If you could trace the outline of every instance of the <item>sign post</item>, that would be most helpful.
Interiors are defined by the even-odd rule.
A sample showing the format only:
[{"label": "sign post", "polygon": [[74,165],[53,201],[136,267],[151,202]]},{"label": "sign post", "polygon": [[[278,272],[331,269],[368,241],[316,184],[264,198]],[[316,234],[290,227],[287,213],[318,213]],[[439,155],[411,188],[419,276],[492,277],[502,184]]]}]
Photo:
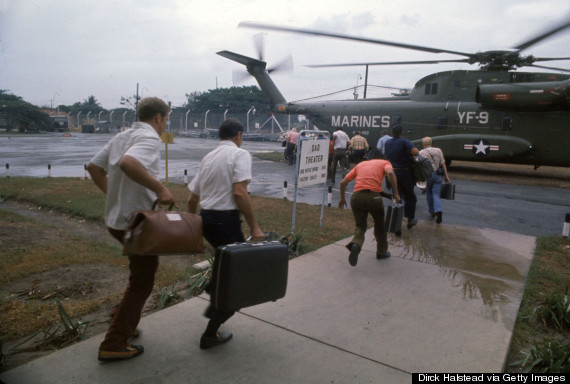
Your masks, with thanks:
[{"label": "sign post", "polygon": [[168,186],[168,143],[172,144],[173,142],[173,132],[163,132],[161,136],[162,142],[166,143],[165,144],[165,156],[166,176],[166,182],[165,182]]},{"label": "sign post", "polygon": [[323,184],[323,197],[321,211],[320,227],[322,227],[324,211],[324,205],[326,190],[327,171],[329,148],[329,133],[326,131],[304,130],[300,132],[297,144],[297,155],[295,179],[295,187],[292,226],[292,233],[294,233],[295,227],[295,219],[297,195],[298,188],[306,187],[319,184]]}]

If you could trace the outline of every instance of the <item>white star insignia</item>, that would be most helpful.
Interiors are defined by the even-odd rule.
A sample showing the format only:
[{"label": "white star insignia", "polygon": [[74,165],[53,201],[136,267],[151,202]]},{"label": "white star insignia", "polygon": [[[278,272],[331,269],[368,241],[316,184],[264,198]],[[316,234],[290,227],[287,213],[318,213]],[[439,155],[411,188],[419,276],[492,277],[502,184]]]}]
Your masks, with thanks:
[{"label": "white star insignia", "polygon": [[486,145],[482,142],[484,141],[482,139],[479,144],[473,146],[477,149],[475,153],[475,154],[482,153],[485,155],[486,155],[486,151],[490,146],[491,145]]}]

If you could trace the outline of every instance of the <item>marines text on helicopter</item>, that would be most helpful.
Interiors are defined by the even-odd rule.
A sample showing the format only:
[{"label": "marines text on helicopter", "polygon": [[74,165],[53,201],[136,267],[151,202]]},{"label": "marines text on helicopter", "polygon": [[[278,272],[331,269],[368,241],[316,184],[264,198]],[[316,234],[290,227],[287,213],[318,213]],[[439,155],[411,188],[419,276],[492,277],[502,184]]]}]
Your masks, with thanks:
[{"label": "marines text on helicopter", "polygon": [[[456,60],[412,61],[316,65],[309,67],[350,66],[378,65],[429,64],[456,62],[480,65],[480,70],[474,71],[459,70],[434,73],[419,80],[408,95],[370,99],[288,103],[270,77],[264,61],[227,51],[217,52],[222,56],[244,65],[271,101],[275,113],[303,114],[319,128],[333,131],[340,127],[348,133],[358,131],[374,145],[382,131],[400,123],[407,137],[418,145],[422,137],[431,136],[435,145],[444,151],[448,163],[454,160],[527,164],[533,165],[570,166],[570,74],[561,74],[570,70],[536,65],[537,61],[570,60],[570,57],[542,58],[521,55],[521,51],[545,39],[570,27],[570,19],[559,25],[507,51],[492,51],[469,53],[350,36],[305,29],[298,29],[254,23],[239,23],[242,27],[331,37],[392,46],[434,53],[447,53],[466,57]],[[514,70],[521,67],[535,67],[553,70],[559,73],[518,72]]]}]

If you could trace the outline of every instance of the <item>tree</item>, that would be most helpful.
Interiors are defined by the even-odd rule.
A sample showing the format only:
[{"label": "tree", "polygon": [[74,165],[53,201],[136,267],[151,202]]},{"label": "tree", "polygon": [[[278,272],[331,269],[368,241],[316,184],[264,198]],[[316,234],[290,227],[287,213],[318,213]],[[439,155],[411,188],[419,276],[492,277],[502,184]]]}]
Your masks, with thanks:
[{"label": "tree", "polygon": [[204,113],[208,110],[215,112],[223,112],[227,110],[231,113],[246,113],[253,106],[258,112],[269,112],[271,109],[270,101],[260,89],[255,86],[241,86],[243,87],[220,88],[201,93],[195,92],[185,95],[188,99],[188,106],[193,113]]},{"label": "tree", "polygon": [[38,132],[42,130],[48,130],[54,125],[48,114],[43,112],[37,107],[25,101],[20,97],[12,94],[5,90],[0,90],[0,117],[6,121],[6,127],[7,131],[15,130],[16,129],[22,132]]},{"label": "tree", "polygon": [[97,114],[102,111],[105,111],[105,109],[101,107],[95,96],[91,95],[81,103],[77,102],[70,106],[68,112],[71,114],[76,114],[80,111],[86,115],[90,112],[93,114]]},{"label": "tree", "polygon": [[126,97],[121,97],[121,99],[120,104],[125,106],[126,108],[134,110],[136,109],[137,102],[140,101],[140,97],[138,97],[135,95],[133,95],[133,96],[125,98]]}]

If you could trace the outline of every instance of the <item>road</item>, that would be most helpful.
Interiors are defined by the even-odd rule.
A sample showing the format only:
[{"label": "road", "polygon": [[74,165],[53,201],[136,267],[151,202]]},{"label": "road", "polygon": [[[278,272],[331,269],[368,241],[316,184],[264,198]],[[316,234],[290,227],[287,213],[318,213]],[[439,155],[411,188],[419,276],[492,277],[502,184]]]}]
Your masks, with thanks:
[{"label": "road", "polygon": [[[555,188],[546,186],[531,186],[453,179],[456,186],[456,200],[443,202],[443,222],[502,230],[532,236],[561,235],[566,212],[570,214],[570,189]],[[0,135],[0,164],[7,164],[6,169],[0,173],[0,177],[13,176],[46,177],[85,177],[84,166],[98,150],[112,137],[105,134],[83,134],[73,133],[71,137],[65,137],[61,134],[29,135]],[[219,141],[212,139],[177,138],[173,144],[168,145],[168,180],[172,183],[182,183],[193,178],[203,156],[215,147]],[[289,200],[294,200],[295,167],[282,163],[260,160],[254,156],[253,165],[254,177],[250,185],[250,194],[279,198],[284,198],[284,182],[287,182],[287,195]],[[321,204],[323,200],[323,185],[297,190],[297,203]],[[268,142],[245,142],[243,147],[254,155],[259,151],[282,151],[280,143]],[[418,188],[416,192],[418,198],[417,213],[418,220],[430,220],[425,197]],[[337,205],[339,197],[338,184],[340,177],[337,177],[337,183],[332,189],[332,206]],[[162,162],[162,176],[166,179],[166,162]],[[325,204],[328,204],[328,189],[325,189]],[[349,194],[354,183],[350,183],[347,191]],[[162,155],[165,159],[165,148]]]}]

